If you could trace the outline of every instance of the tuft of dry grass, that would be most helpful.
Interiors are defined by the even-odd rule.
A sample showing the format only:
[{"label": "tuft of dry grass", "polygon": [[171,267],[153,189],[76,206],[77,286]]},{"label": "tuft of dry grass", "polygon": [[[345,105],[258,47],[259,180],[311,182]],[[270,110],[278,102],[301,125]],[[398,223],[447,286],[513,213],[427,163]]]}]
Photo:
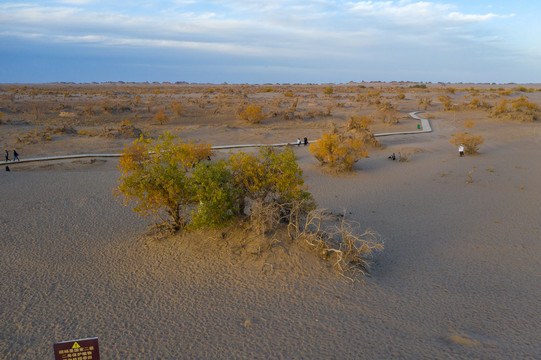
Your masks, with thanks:
[{"label": "tuft of dry grass", "polygon": [[474,182],[472,176],[476,169],[475,167],[471,169],[467,174],[467,178],[468,178],[466,182],[468,184],[470,184]]}]

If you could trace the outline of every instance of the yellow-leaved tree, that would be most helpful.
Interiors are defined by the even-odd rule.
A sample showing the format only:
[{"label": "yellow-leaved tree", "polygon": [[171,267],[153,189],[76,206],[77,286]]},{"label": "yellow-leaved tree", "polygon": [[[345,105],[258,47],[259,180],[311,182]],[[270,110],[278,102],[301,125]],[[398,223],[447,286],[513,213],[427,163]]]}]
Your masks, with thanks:
[{"label": "yellow-leaved tree", "polygon": [[210,144],[204,144],[182,143],[181,139],[169,133],[166,133],[156,139],[150,139],[142,136],[130,146],[126,146],[119,161],[119,168],[121,172],[120,183],[116,190],[115,195],[125,195],[126,204],[132,201],[137,203],[133,209],[142,215],[154,217],[161,221],[157,226],[175,231],[184,228],[188,222],[190,207],[197,200],[193,197],[195,191],[188,172],[200,161],[207,158],[211,155]]},{"label": "yellow-leaved tree", "polygon": [[163,109],[159,109],[159,111],[155,114],[154,119],[157,123],[158,122],[163,125],[164,124],[168,122],[168,118]]},{"label": "yellow-leaved tree", "polygon": [[325,134],[322,138],[311,144],[309,149],[312,155],[318,160],[320,164],[329,167],[331,170],[339,172],[347,171],[351,171],[355,162],[363,158],[368,156],[368,151],[365,143],[361,138],[333,133],[331,134]]}]

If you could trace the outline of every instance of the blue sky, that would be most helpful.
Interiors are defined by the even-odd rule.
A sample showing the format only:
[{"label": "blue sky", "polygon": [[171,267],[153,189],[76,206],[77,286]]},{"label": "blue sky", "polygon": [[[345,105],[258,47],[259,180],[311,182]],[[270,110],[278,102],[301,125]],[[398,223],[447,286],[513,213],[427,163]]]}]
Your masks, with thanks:
[{"label": "blue sky", "polygon": [[402,0],[388,1],[290,0],[257,1],[253,0],[213,1],[179,0],[138,0],[122,1],[106,0],[8,1],[0,0],[0,83],[23,83],[69,81],[77,82],[130,81],[180,81],[222,83],[340,83],[379,80],[383,81],[468,82],[524,83],[541,81],[541,24],[541,4],[534,0],[465,0],[431,1]]}]

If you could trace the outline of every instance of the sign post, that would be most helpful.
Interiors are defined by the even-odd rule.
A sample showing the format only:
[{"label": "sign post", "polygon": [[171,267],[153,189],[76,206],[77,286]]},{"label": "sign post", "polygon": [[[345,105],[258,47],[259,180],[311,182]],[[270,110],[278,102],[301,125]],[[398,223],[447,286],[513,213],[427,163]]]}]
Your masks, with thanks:
[{"label": "sign post", "polygon": [[55,356],[55,360],[99,360],[100,358],[99,354],[98,339],[96,336],[95,338],[91,338],[75,340],[66,341],[62,342],[54,343],[53,346]]}]

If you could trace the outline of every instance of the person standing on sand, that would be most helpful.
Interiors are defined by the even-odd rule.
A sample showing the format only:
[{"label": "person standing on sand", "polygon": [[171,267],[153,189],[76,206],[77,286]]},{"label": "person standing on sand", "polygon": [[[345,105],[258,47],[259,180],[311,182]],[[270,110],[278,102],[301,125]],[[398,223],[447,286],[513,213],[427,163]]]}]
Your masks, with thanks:
[{"label": "person standing on sand", "polygon": [[15,151],[17,150],[13,150],[13,161],[16,161],[14,160],[20,161],[19,157],[18,156],[19,154]]},{"label": "person standing on sand", "polygon": [[5,161],[8,162],[9,160],[9,151],[7,150],[5,150]]},{"label": "person standing on sand", "polygon": [[464,147],[462,143],[459,147],[459,153],[460,157],[463,157],[464,153]]}]

